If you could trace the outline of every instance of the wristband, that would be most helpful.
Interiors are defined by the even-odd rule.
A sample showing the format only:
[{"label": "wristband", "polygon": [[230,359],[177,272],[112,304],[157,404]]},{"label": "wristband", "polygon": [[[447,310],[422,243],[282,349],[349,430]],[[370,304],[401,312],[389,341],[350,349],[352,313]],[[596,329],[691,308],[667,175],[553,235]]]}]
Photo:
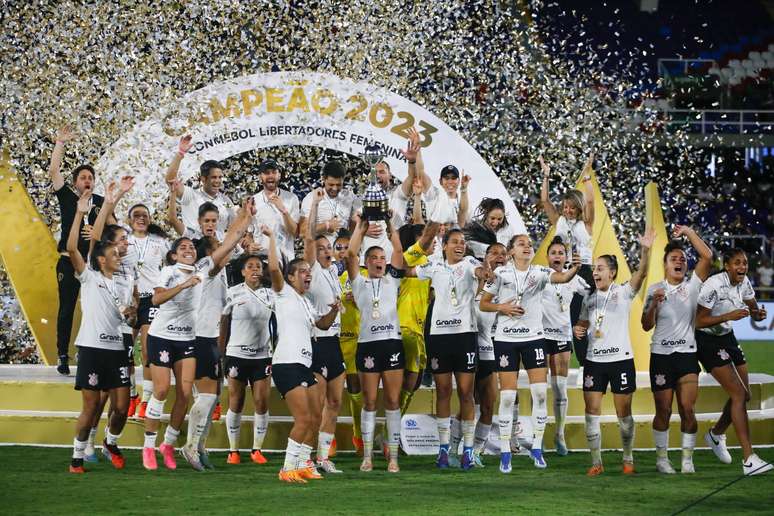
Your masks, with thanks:
[{"label": "wristband", "polygon": [[461,193],[467,193],[467,188],[461,188]]},{"label": "wristband", "polygon": [[413,161],[409,160],[408,163],[411,164],[416,164],[416,160]]}]

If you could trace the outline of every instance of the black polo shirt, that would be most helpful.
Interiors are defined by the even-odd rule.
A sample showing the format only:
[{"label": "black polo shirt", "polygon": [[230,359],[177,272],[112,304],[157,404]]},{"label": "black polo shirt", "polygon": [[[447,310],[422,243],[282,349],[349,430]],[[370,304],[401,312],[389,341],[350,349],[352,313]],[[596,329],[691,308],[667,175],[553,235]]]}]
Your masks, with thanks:
[{"label": "black polo shirt", "polygon": [[[54,192],[59,202],[60,208],[61,233],[57,248],[61,252],[65,252],[68,238],[77,210],[77,205],[79,197],[68,185],[64,185],[63,187]],[[89,224],[93,225],[104,202],[104,197],[94,194],[92,196],[92,208],[84,219],[88,221]],[[78,248],[85,261],[89,248],[89,241],[84,239],[79,230]],[[81,230],[85,222],[81,222]]]}]

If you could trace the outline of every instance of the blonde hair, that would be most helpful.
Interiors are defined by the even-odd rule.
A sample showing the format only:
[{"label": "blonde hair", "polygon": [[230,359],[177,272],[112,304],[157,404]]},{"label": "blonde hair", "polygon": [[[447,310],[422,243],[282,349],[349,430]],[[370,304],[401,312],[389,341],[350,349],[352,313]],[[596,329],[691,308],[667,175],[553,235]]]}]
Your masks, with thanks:
[{"label": "blonde hair", "polygon": [[584,209],[585,201],[583,193],[578,190],[573,189],[566,192],[562,197],[562,201],[571,203],[578,211],[581,218],[585,219],[585,211]]}]

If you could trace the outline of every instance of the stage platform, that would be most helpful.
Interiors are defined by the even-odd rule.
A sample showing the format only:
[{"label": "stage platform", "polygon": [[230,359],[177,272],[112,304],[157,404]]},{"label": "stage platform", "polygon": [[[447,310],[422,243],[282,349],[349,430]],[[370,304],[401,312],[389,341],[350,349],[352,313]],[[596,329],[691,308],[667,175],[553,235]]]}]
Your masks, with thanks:
[{"label": "stage platform", "polygon": [[[71,446],[75,421],[81,408],[80,394],[73,389],[75,368],[70,378],[57,374],[54,366],[0,365],[0,443]],[[774,446],[774,375],[752,374],[750,380],[751,398],[748,405],[753,444],[760,446]],[[654,406],[647,373],[641,372],[637,376],[637,388],[633,402],[633,412],[637,429],[635,448],[654,448],[650,428]],[[586,449],[583,394],[577,383],[577,370],[571,370],[569,378],[568,415],[565,433],[568,447],[577,450]],[[711,376],[702,373],[696,410],[700,434],[704,433],[718,417],[727,396]],[[272,388],[270,404],[270,423],[265,445],[266,450],[284,449],[292,418],[277,391]],[[616,448],[621,444],[611,395],[607,395],[604,402],[602,423],[603,448]],[[351,450],[351,420],[348,400],[345,394],[336,434],[339,451]],[[221,397],[224,417],[214,423],[208,444],[213,449],[227,448],[225,425],[225,412],[227,408],[227,386]],[[414,395],[409,414],[432,414],[435,391],[431,388],[422,388]],[[137,419],[129,419],[121,440],[124,447],[142,446],[143,422]],[[252,441],[252,403],[248,392],[243,415],[242,447],[249,448]],[[530,396],[526,375],[520,375],[519,394],[522,408],[520,420],[527,422],[530,411]],[[549,423],[545,436],[545,450],[554,448],[553,411],[552,393],[549,387]],[[679,417],[675,405],[671,422],[670,447],[680,447]],[[738,443],[731,428],[728,433],[728,442],[732,447]],[[166,403],[166,413],[172,408],[174,392]],[[704,443],[700,437],[696,443],[700,448]],[[138,375],[138,387],[142,381]]]}]

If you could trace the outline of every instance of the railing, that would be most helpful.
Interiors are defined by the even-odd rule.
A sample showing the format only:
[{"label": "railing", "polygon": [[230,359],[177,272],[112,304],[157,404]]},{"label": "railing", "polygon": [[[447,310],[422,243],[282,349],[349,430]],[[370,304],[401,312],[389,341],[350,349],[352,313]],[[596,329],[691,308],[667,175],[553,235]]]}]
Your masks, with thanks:
[{"label": "railing", "polygon": [[670,128],[680,128],[690,133],[699,134],[737,134],[741,135],[758,134],[774,134],[774,110],[669,110],[661,112],[666,116],[660,122],[668,132]]}]

